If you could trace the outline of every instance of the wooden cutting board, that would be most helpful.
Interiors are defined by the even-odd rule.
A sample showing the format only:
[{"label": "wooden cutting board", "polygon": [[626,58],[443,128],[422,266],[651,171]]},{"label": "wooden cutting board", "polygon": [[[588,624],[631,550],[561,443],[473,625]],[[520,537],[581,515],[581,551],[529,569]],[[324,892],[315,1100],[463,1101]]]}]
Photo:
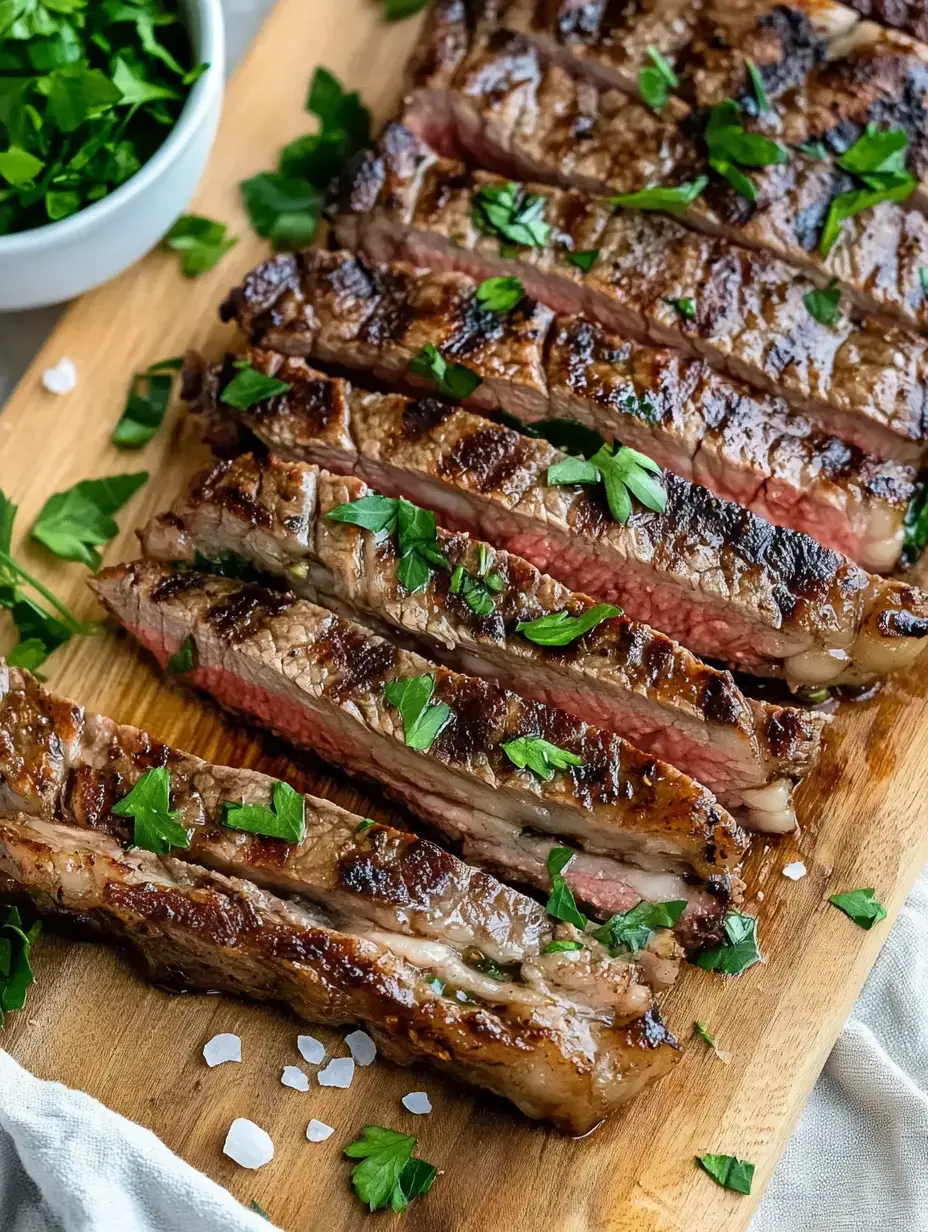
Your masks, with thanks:
[{"label": "wooden cutting board", "polygon": [[[81,1088],[154,1130],[172,1148],[248,1202],[255,1198],[289,1232],[321,1225],[351,1230],[370,1226],[349,1188],[341,1147],[368,1121],[420,1134],[420,1154],[444,1170],[431,1194],[403,1216],[380,1215],[377,1223],[443,1232],[496,1228],[523,1232],[742,1232],[900,905],[928,856],[922,803],[928,779],[928,735],[925,724],[927,665],[888,686],[876,700],[844,706],[829,735],[824,763],[799,792],[800,838],[759,847],[748,880],[759,909],[765,963],[732,980],[687,968],[663,1007],[686,1052],[675,1073],[645,1094],[629,1112],[580,1142],[529,1123],[503,1105],[422,1071],[406,1072],[382,1062],[358,1072],[350,1091],[313,1089],[305,1095],[280,1086],[280,1067],[297,1062],[297,1021],[286,1014],[220,997],[172,996],[144,984],[124,956],[105,947],[47,937],[35,949],[37,980],[27,1010],[14,1018],[2,1044],[34,1072]],[[271,164],[280,145],[312,126],[302,108],[313,65],[325,64],[384,116],[397,99],[401,68],[419,24],[383,25],[374,0],[280,0],[228,93],[222,133],[194,208],[228,222],[241,241],[216,271],[194,282],[184,281],[171,254],[156,252],[125,276],[73,305],[0,417],[0,486],[20,504],[18,553],[60,596],[89,618],[95,614],[83,567],[55,560],[23,537],[45,497],[82,479],[147,467],[153,478],[120,517],[125,531],[106,553],[111,563],[135,553],[134,526],[167,505],[205,455],[178,417],[139,455],[117,451],[108,443],[132,373],[192,345],[218,351],[232,335],[217,322],[216,307],[224,291],[264,253],[239,209],[237,183]],[[160,675],[128,640],[113,632],[71,643],[48,664],[51,687],[206,758],[260,768],[368,815],[386,818],[389,810],[314,764],[296,765]],[[236,1116],[249,1116],[269,1131],[277,1147],[276,1160],[257,1173],[243,1171],[220,1154],[227,1127]],[[696,1153],[732,1153],[757,1163],[753,1196],[723,1191],[693,1165]],[[873,885],[891,918],[868,933],[826,903],[830,892]],[[244,1063],[207,1070],[200,1056],[203,1043],[218,1031],[237,1031],[244,1041]],[[40,372],[64,356],[77,363],[79,387],[65,399],[43,392]],[[435,1107],[431,1117],[413,1118],[399,1103],[404,1092],[428,1089]],[[731,1058],[726,1065],[691,1035],[696,1018],[707,1024]],[[303,1134],[311,1116],[337,1127],[327,1144],[309,1145]],[[801,857],[810,875],[794,885],[779,870]],[[317,1030],[338,1056],[346,1052],[337,1032]]]}]

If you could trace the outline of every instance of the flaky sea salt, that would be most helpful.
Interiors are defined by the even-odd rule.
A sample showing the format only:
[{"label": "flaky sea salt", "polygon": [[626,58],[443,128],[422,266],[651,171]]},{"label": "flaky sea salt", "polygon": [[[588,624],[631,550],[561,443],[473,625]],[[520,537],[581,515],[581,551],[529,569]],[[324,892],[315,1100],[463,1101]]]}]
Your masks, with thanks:
[{"label": "flaky sea salt", "polygon": [[298,1091],[305,1092],[309,1090],[310,1086],[310,1082],[309,1078],[299,1067],[293,1066],[287,1066],[282,1069],[281,1080],[281,1084]]},{"label": "flaky sea salt", "polygon": [[326,1141],[334,1132],[334,1128],[316,1119],[312,1119],[307,1126],[306,1136],[309,1141],[316,1143]]},{"label": "flaky sea salt", "polygon": [[425,1115],[432,1112],[432,1106],[428,1094],[422,1090],[409,1093],[402,1097],[401,1101],[404,1107],[411,1113],[418,1115]]},{"label": "flaky sea salt", "polygon": [[783,875],[791,880],[797,881],[807,875],[807,870],[805,864],[800,861],[796,861],[785,866],[782,870]]},{"label": "flaky sea salt", "polygon": [[375,1060],[377,1053],[376,1045],[371,1037],[365,1031],[357,1030],[345,1036],[345,1042],[355,1063],[361,1066],[368,1066]]},{"label": "flaky sea salt", "polygon": [[269,1135],[255,1123],[245,1118],[237,1118],[230,1126],[223,1149],[224,1154],[242,1167],[250,1169],[258,1169],[272,1160],[274,1156],[274,1145]]},{"label": "flaky sea salt", "polygon": [[213,1067],[228,1062],[242,1062],[242,1051],[241,1040],[239,1036],[231,1033],[222,1033],[215,1036],[207,1042],[203,1049],[203,1056],[208,1066]]},{"label": "flaky sea salt", "polygon": [[63,357],[55,367],[44,370],[42,377],[42,384],[48,392],[58,395],[67,395],[73,391],[77,383],[77,372],[73,361],[67,357]]},{"label": "flaky sea salt", "polygon": [[351,1058],[335,1058],[323,1069],[318,1072],[317,1079],[320,1085],[326,1087],[335,1087],[346,1089],[350,1086],[354,1076],[355,1068],[355,1061]]},{"label": "flaky sea salt", "polygon": [[321,1064],[325,1057],[325,1047],[319,1040],[309,1035],[300,1035],[297,1039],[297,1047],[304,1059],[311,1064]]}]

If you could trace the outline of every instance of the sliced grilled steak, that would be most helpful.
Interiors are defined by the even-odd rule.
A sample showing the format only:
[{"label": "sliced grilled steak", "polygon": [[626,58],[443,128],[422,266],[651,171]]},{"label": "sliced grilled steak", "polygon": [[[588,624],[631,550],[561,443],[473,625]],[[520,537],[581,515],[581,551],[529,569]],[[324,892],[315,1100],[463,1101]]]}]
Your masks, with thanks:
[{"label": "sliced grilled steak", "polygon": [[[212,765],[163,744],[149,734],[86,710],[43,689],[31,676],[0,661],[0,815],[23,815],[106,833],[127,844],[133,835],[128,820],[110,811],[150,768],[163,767],[169,771],[171,808],[190,836],[190,847],[174,849],[176,856],[231,876],[244,877],[274,893],[313,901],[339,930],[376,938],[400,956],[415,957],[445,984],[485,1000],[531,1004],[536,993],[566,996],[605,1021],[631,1021],[647,1009],[651,998],[630,955],[614,959],[591,935],[549,919],[539,903],[465,864],[424,838],[356,816],[323,799],[304,797],[305,840],[294,844],[228,828],[224,823],[226,802],[272,807],[274,781],[257,772]],[[653,987],[666,987],[675,979],[679,954],[669,930],[659,930],[640,963]],[[578,960],[543,954],[546,945],[560,935],[583,943]],[[486,958],[505,970],[494,983],[478,969]]]},{"label": "sliced grilled steak", "polygon": [[[745,836],[708,791],[668,766],[554,708],[524,700],[494,684],[450,672],[302,599],[147,560],[103,571],[91,583],[104,605],[163,663],[190,637],[197,665],[185,677],[226,706],[335,763],[374,780],[427,821],[461,842],[466,856],[543,889],[551,885],[545,864],[553,834],[583,847],[570,868],[575,892],[599,914],[625,910],[643,898],[691,900],[692,929],[705,914],[716,927],[719,908],[704,886],[686,884],[691,874],[719,883],[722,899],[747,843]],[[384,695],[385,684],[429,673],[434,678],[434,701],[451,707],[444,727],[424,750],[406,745],[403,720]],[[544,780],[512,763],[502,745],[522,737],[538,737],[581,758],[582,763]]]},{"label": "sliced grilled steak", "polygon": [[657,462],[778,524],[807,533],[878,573],[894,568],[902,548],[905,514],[916,486],[914,469],[868,456],[852,445],[815,431],[807,419],[774,397],[759,395],[713,371],[705,361],[628,341],[578,317],[557,317],[535,300],[523,300],[514,310],[499,315],[480,306],[474,281],[461,273],[430,273],[399,262],[381,266],[344,252],[309,251],[277,257],[263,263],[232,292],[222,311],[235,319],[255,344],[289,354],[312,356],[349,367],[362,367],[399,385],[422,384],[408,373],[410,362],[428,342],[451,360],[464,362],[483,379],[467,403],[490,413],[500,407],[526,421],[569,417],[649,454]]},{"label": "sliced grilled steak", "polygon": [[[524,190],[544,199],[543,216],[551,230],[544,245],[518,249],[518,258],[501,255],[499,236],[485,235],[474,212],[483,190],[506,181],[434,155],[403,127],[387,127],[377,148],[356,158],[333,190],[329,205],[343,246],[363,249],[376,261],[405,259],[421,267],[458,269],[478,278],[500,274],[518,276],[530,296],[562,312],[577,313],[623,335],[704,355],[711,363],[804,409],[824,432],[839,434],[878,456],[913,462],[925,453],[928,387],[928,341],[873,322],[857,324],[844,317],[831,327],[814,320],[803,300],[814,285],[769,255],[733,248],[724,241],[692,233],[671,218],[630,211],[615,212],[608,202],[575,191],[532,185]],[[567,260],[572,252],[592,250],[600,254],[589,273]],[[684,318],[675,303],[681,298],[694,299],[694,318]]]},{"label": "sliced grilled steak", "polygon": [[[728,808],[748,807],[750,825],[779,832],[795,826],[791,785],[817,762],[823,721],[796,708],[747,703],[728,674],[710,668],[654,630],[622,617],[610,618],[567,646],[541,646],[517,631],[518,624],[562,612],[578,618],[595,607],[593,600],[572,592],[518,558],[438,529],[437,542],[449,568],[436,570],[422,588],[410,594],[397,578],[397,549],[391,532],[372,533],[326,516],[339,506],[362,499],[371,490],[355,477],[339,478],[305,464],[245,455],[202,472],[170,513],[154,518],[140,536],[147,555],[166,561],[221,560],[230,551],[260,571],[282,577],[297,595],[369,624],[375,631],[409,646],[453,669],[493,679],[521,694],[560,708],[618,734],[705,783]],[[450,589],[454,570],[462,567],[470,578],[481,578],[481,567],[497,589],[477,588],[490,610]]]},{"label": "sliced grilled steak", "polygon": [[583,1013],[581,1007],[540,993],[535,1003],[463,1004],[438,992],[430,980],[429,965],[391,949],[380,935],[344,932],[319,907],[277,898],[246,880],[233,879],[175,859],[125,849],[110,836],[21,816],[0,819],[0,873],[13,878],[44,912],[66,916],[126,940],[142,954],[154,979],[285,1003],[304,1020],[335,1026],[363,1023],[386,1056],[401,1065],[425,1061],[454,1076],[508,1098],[530,1117],[544,1118],[571,1132],[584,1132],[669,1069],[677,1057],[677,1046],[653,1008],[627,1025],[613,1027]]},{"label": "sliced grilled steak", "polygon": [[[629,193],[654,184],[671,185],[689,181],[708,170],[702,141],[688,137],[672,114],[657,114],[642,102],[574,78],[560,65],[544,65],[537,49],[520,36],[502,30],[491,38],[487,48],[469,56],[450,80],[419,77],[403,115],[403,123],[435,151],[448,158],[468,159],[502,175],[595,193]],[[706,192],[678,216],[690,226],[749,248],[767,251],[824,285],[835,277],[861,312],[889,316],[916,330],[928,328],[928,301],[918,272],[928,264],[928,218],[917,211],[887,201],[847,221],[840,242],[823,258],[818,248],[831,200],[855,187],[851,177],[831,161],[795,153],[788,163],[752,173],[758,197],[752,204],[721,179],[714,179]]]},{"label": "sliced grilled steak", "polygon": [[885,26],[899,30],[923,42],[928,42],[928,9],[923,0],[848,0],[849,5],[864,17]]},{"label": "sliced grilled steak", "polygon": [[[795,685],[857,683],[914,661],[928,636],[928,598],[915,588],[871,575],[808,537],[764,523],[751,513],[665,471],[666,511],[662,514],[639,510],[623,525],[613,519],[598,487],[549,486],[546,471],[565,456],[543,440],[534,440],[431,397],[413,401],[397,396],[367,393],[313,371],[301,360],[252,350],[251,363],[289,383],[289,392],[233,417],[236,425],[248,428],[276,454],[344,473],[352,471],[385,495],[402,495],[439,513],[444,527],[465,531],[525,558],[573,589],[621,606],[629,617],[653,625],[700,655],[731,662],[756,674],[782,674]],[[214,370],[202,384],[201,402],[222,415],[221,391],[234,369]]]}]

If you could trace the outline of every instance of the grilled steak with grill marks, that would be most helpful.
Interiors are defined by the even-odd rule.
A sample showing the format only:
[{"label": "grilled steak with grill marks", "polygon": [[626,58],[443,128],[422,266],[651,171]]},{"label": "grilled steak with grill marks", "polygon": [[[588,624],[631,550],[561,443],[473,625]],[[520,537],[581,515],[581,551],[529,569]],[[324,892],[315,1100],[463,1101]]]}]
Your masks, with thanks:
[{"label": "grilled steak with grill marks", "polygon": [[257,346],[370,370],[378,377],[404,386],[423,383],[409,374],[410,362],[428,342],[449,359],[466,364],[483,379],[466,403],[489,412],[501,407],[525,421],[570,417],[649,455],[657,462],[776,523],[807,533],[876,572],[892,570],[902,549],[904,517],[915,488],[913,468],[871,457],[845,442],[815,431],[808,420],[781,400],[757,394],[713,371],[705,361],[628,341],[578,317],[558,317],[536,301],[523,299],[512,311],[495,314],[480,305],[474,281],[460,273],[430,273],[399,262],[381,266],[344,252],[307,252],[276,257],[258,266],[230,295],[224,307]]},{"label": "grilled steak with grill marks", "polygon": [[[874,576],[806,536],[766,524],[752,514],[665,471],[666,510],[661,514],[639,509],[625,525],[614,521],[598,487],[549,486],[546,472],[565,456],[551,446],[433,398],[416,400],[355,390],[346,382],[314,372],[304,361],[252,350],[249,354],[252,365],[289,383],[289,392],[233,416],[236,427],[247,427],[275,453],[344,473],[353,471],[385,495],[402,495],[439,513],[445,528],[464,530],[524,558],[577,591],[620,605],[629,617],[654,626],[701,655],[733,662],[756,674],[782,674],[794,684],[858,683],[915,660],[928,638],[928,598],[915,588]],[[201,404],[222,415],[221,390],[234,368],[209,372],[201,390]]]},{"label": "grilled steak with grill marks", "polygon": [[[719,886],[721,902],[746,846],[746,836],[705,788],[620,740],[551,707],[524,700],[497,685],[448,671],[308,602],[253,586],[145,560],[102,571],[91,584],[105,606],[163,663],[190,637],[197,665],[185,677],[229,707],[296,744],[374,780],[420,816],[461,842],[466,856],[542,888],[551,886],[545,863],[553,835],[581,846],[568,872],[577,896],[602,915],[626,910],[645,897],[661,901],[688,898],[690,935],[706,916],[716,928],[721,904],[703,885],[686,883],[692,873]],[[401,715],[383,693],[388,683],[426,674],[434,678],[434,703],[449,706],[447,721],[425,750],[409,747]],[[511,762],[502,745],[522,737],[538,737],[581,758],[581,764],[543,779]]]},{"label": "grilled steak with grill marks", "polygon": [[[651,998],[640,972],[657,988],[673,982],[679,962],[671,932],[660,929],[637,967],[628,954],[613,960],[595,938],[548,918],[539,903],[463,863],[426,839],[354,815],[325,800],[304,796],[305,840],[294,844],[226,827],[225,803],[272,806],[274,781],[253,771],[211,765],[166,745],[147,733],[93,713],[45,690],[27,673],[0,663],[0,815],[23,815],[109,834],[125,843],[133,837],[128,821],[110,811],[151,768],[163,767],[169,772],[171,807],[178,822],[189,832],[190,847],[174,849],[176,857],[254,882],[275,893],[314,901],[338,929],[374,938],[451,987],[496,1003],[531,1004],[536,996],[564,995],[605,1021],[631,1021],[647,1009]],[[561,934],[583,943],[577,961],[543,954],[545,946]],[[484,958],[506,969],[504,982],[491,982],[478,968]]]},{"label": "grilled steak with grill marks", "polygon": [[[817,762],[823,720],[799,709],[747,702],[728,674],[706,666],[657,632],[618,615],[565,646],[540,646],[517,632],[517,624],[562,612],[578,618],[593,609],[594,601],[567,589],[518,558],[438,529],[436,542],[449,567],[436,570],[422,588],[410,594],[397,578],[397,547],[389,530],[374,534],[327,516],[341,505],[362,499],[371,491],[359,479],[336,477],[306,464],[246,455],[204,471],[170,513],[154,518],[140,535],[146,554],[165,561],[221,560],[231,551],[256,569],[283,578],[296,594],[370,625],[373,629],[451,667],[495,680],[521,694],[555,706],[619,734],[706,784],[727,808],[748,807],[750,824],[769,831],[793,829],[792,778],[801,776]],[[495,589],[477,589],[490,598],[489,612],[454,590],[453,571],[462,567],[470,578],[491,577]]]},{"label": "grilled steak with grill marks", "polygon": [[[517,257],[501,255],[499,236],[485,234],[476,211],[483,191],[506,182],[434,155],[406,129],[394,124],[386,129],[377,147],[355,158],[332,191],[329,204],[339,241],[380,261],[405,259],[420,267],[459,269],[477,278],[501,274],[519,277],[529,295],[562,312],[577,313],[625,336],[704,355],[711,363],[804,409],[823,431],[838,434],[876,455],[910,462],[923,456],[928,435],[928,341],[873,322],[858,324],[845,317],[829,327],[812,317],[804,301],[813,284],[769,255],[735,248],[722,241],[688,231],[672,218],[632,211],[615,212],[609,202],[575,191],[532,185],[519,190],[542,198],[544,223],[551,228],[544,245],[520,248]],[[570,253],[594,250],[600,255],[588,273],[569,263]],[[676,302],[690,296],[695,303],[692,320],[681,315]]]},{"label": "grilled steak with grill marks", "polygon": [[109,835],[71,828],[23,815],[0,818],[0,874],[13,878],[44,912],[86,924],[129,942],[146,960],[152,977],[160,982],[234,993],[287,1004],[304,1020],[335,1026],[363,1023],[385,1056],[402,1065],[424,1061],[447,1073],[508,1098],[530,1117],[548,1119],[569,1132],[585,1132],[672,1066],[679,1051],[653,1008],[626,1025],[609,1025],[582,1011],[580,1006],[542,995],[532,1004],[462,1004],[439,992],[421,963],[392,949],[379,933],[344,932],[316,905],[277,898],[246,880],[235,879],[171,858],[125,849]]}]

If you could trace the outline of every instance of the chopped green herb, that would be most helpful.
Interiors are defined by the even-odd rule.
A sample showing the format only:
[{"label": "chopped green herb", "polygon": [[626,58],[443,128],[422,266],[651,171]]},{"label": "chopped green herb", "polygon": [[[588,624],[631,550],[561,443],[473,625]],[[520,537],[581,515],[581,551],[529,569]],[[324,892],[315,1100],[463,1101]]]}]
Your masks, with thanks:
[{"label": "chopped green herb", "polygon": [[223,824],[229,828],[252,833],[266,837],[282,839],[293,844],[302,843],[306,835],[305,812],[305,798],[288,784],[275,780],[272,793],[272,809],[263,805],[228,802],[224,804]]},{"label": "chopped green herb", "polygon": [[928,267],[920,266],[918,271],[919,275],[919,280],[922,291],[928,296]]},{"label": "chopped green herb", "polygon": [[256,1200],[252,1200],[249,1204],[249,1210],[260,1215],[263,1219],[270,1221],[270,1216],[264,1210]]},{"label": "chopped green herb", "polygon": [[125,448],[140,448],[150,441],[161,426],[170,403],[175,373],[183,367],[183,360],[178,356],[157,362],[133,377],[125,407],[111,438],[115,445]]},{"label": "chopped green herb", "polygon": [[428,342],[411,362],[408,369],[411,374],[430,380],[434,383],[439,393],[448,398],[459,401],[469,398],[482,382],[482,378],[465,365],[446,361],[434,344]]},{"label": "chopped green herb", "polygon": [[546,440],[557,448],[569,453],[590,457],[605,444],[604,438],[597,432],[574,420],[560,419],[543,420],[532,423],[525,422],[499,409],[496,413],[501,423],[523,434],[534,438]]},{"label": "chopped green herb", "polygon": [[697,1162],[720,1186],[745,1195],[750,1195],[755,1168],[754,1164],[729,1155],[708,1154],[696,1157]]},{"label": "chopped green herb", "polygon": [[819,243],[819,253],[827,256],[839,238],[842,223],[849,218],[884,201],[904,201],[911,195],[918,183],[917,178],[904,169],[908,143],[907,133],[901,129],[880,131],[871,122],[860,137],[838,161],[838,165],[861,181],[864,186],[840,194],[831,201]]},{"label": "chopped green herb", "polygon": [[905,563],[910,566],[918,559],[928,543],[928,484],[921,483],[917,488],[907,508],[904,521],[903,555]]},{"label": "chopped green herb", "polygon": [[188,277],[197,277],[213,269],[225,254],[238,242],[237,237],[227,237],[227,225],[199,215],[182,215],[174,224],[168,232],[163,241],[168,248],[180,254],[181,272]]},{"label": "chopped green herb", "polygon": [[213,558],[209,558],[196,551],[194,556],[193,567],[197,571],[210,573],[216,576],[245,581],[260,581],[261,575],[246,558],[230,550],[225,550]]},{"label": "chopped green herb", "polygon": [[752,59],[746,58],[745,62],[754,95],[758,115],[770,109],[768,96],[761,71]]},{"label": "chopped green herb", "polygon": [[895,174],[904,172],[908,137],[903,129],[879,130],[870,122],[864,132],[838,160],[838,165],[843,169],[861,178],[869,174]]},{"label": "chopped green herb", "polygon": [[445,983],[436,977],[429,981],[429,985],[437,995],[442,996],[445,990]]},{"label": "chopped green herb", "polygon": [[567,261],[584,272],[589,272],[592,267],[598,258],[600,253],[600,249],[591,249],[569,252],[566,257]]},{"label": "chopped green herb", "polygon": [[44,504],[32,529],[32,536],[61,558],[82,562],[95,571],[103,560],[96,548],[106,543],[118,533],[118,525],[110,515],[119,510],[148,479],[147,471],[82,481],[66,491],[52,495]]},{"label": "chopped green herb", "polygon": [[484,231],[517,246],[526,247],[539,247],[548,242],[552,228],[544,219],[546,197],[537,194],[527,193],[523,187],[513,181],[502,184],[485,185],[474,197],[474,221]]},{"label": "chopped green herb", "polygon": [[436,517],[432,511],[424,510],[403,498],[388,498],[372,493],[355,501],[345,503],[334,508],[326,515],[329,519],[359,526],[374,533],[396,533],[400,557],[397,569],[397,577],[408,593],[414,593],[427,585],[432,573],[436,568],[449,569],[450,564],[438,545]]},{"label": "chopped green herb", "polygon": [[676,308],[683,319],[690,320],[695,320],[697,314],[695,300],[688,297],[684,297],[676,298],[668,297],[663,301]]},{"label": "chopped green herb", "polygon": [[789,157],[786,149],[778,143],[759,134],[747,132],[739,121],[740,109],[734,101],[726,99],[711,108],[704,134],[711,168],[728,181],[740,195],[752,202],[756,200],[756,189],[752,181],[739,168],[754,168],[785,163]]},{"label": "chopped green herb", "polygon": [[695,181],[676,186],[650,186],[635,192],[613,196],[608,200],[617,207],[650,211],[654,210],[675,213],[682,212],[699,197],[708,182],[707,177],[701,176]]},{"label": "chopped green herb", "polygon": [[696,1021],[694,1025],[695,1032],[707,1045],[713,1049],[717,1047],[715,1040],[703,1023]]},{"label": "chopped green herb", "polygon": [[826,686],[816,688],[811,686],[801,686],[796,689],[795,696],[798,700],[813,704],[819,704],[828,701],[831,696],[830,688]]},{"label": "chopped green herb", "polygon": [[613,956],[623,950],[636,954],[648,946],[656,929],[674,927],[688,904],[685,900],[677,900],[660,903],[654,903],[643,900],[626,912],[613,915],[608,921],[593,932],[593,936],[609,949]]},{"label": "chopped green herb", "polygon": [[834,326],[840,317],[839,308],[841,293],[837,280],[833,279],[825,288],[816,288],[806,293],[803,297],[803,302],[810,315],[818,322],[826,326]]},{"label": "chopped green herb", "polygon": [[495,609],[493,595],[505,589],[506,583],[498,574],[488,572],[488,550],[486,545],[481,543],[478,549],[478,565],[476,573],[472,574],[461,565],[457,566],[452,573],[449,589],[452,594],[460,594],[470,609],[476,616],[484,618],[492,614]]},{"label": "chopped green herb", "polygon": [[350,1158],[363,1161],[352,1169],[351,1180],[356,1196],[372,1211],[389,1207],[396,1213],[404,1211],[412,1199],[428,1193],[435,1179],[438,1170],[431,1165],[412,1156],[417,1142],[416,1137],[374,1125],[365,1125],[361,1131],[361,1137],[344,1148],[344,1154]]},{"label": "chopped green herb", "polygon": [[492,959],[476,947],[471,946],[464,949],[462,956],[465,964],[499,982],[507,981],[511,976]]},{"label": "chopped green herb", "polygon": [[809,158],[820,161],[825,160],[828,156],[828,151],[824,144],[820,141],[814,141],[816,142],[802,143],[796,147],[797,151]]},{"label": "chopped green herb", "polygon": [[378,824],[373,819],[367,818],[363,818],[354,831],[357,837]]},{"label": "chopped green herb", "polygon": [[236,374],[221,392],[220,399],[223,403],[239,411],[246,411],[259,402],[287,393],[291,387],[288,383],[268,375],[254,368],[247,358],[235,362]]},{"label": "chopped green herb", "polygon": [[510,761],[520,769],[528,769],[543,780],[548,781],[552,778],[557,770],[563,770],[584,765],[580,757],[539,737],[523,736],[502,744],[503,749]]},{"label": "chopped green herb", "polygon": [[541,951],[542,954],[564,952],[580,951],[585,948],[582,942],[574,940],[555,940],[548,943]]},{"label": "chopped green herb", "polygon": [[383,0],[385,21],[393,22],[403,20],[416,14],[428,5],[431,0]]},{"label": "chopped green herb", "polygon": [[399,710],[403,721],[404,741],[407,747],[418,750],[427,750],[453,716],[447,703],[441,702],[432,705],[431,700],[435,686],[435,677],[431,674],[423,674],[416,677],[400,679],[387,683],[384,687],[384,694],[387,701]]},{"label": "chopped green herb", "polygon": [[0,235],[28,230],[66,217],[103,198],[131,178],[161,146],[179,118],[192,84],[206,65],[193,67],[190,38],[176,0],[100,0],[0,0],[0,140],[5,148],[0,155]]},{"label": "chopped green herb", "polygon": [[552,879],[552,888],[546,906],[546,911],[551,917],[569,923],[582,930],[586,928],[588,921],[577,907],[573,893],[564,876],[564,871],[576,854],[570,847],[552,847],[549,851],[546,862],[548,871]]},{"label": "chopped green herb", "polygon": [[647,49],[651,64],[640,68],[638,82],[639,94],[644,102],[655,111],[660,112],[667,103],[670,90],[679,86],[679,80],[668,60],[652,45]]},{"label": "chopped green herb", "polygon": [[0,908],[0,1028],[5,1027],[7,1014],[23,1009],[26,1003],[28,991],[35,980],[31,964],[31,948],[41,931],[41,922],[37,921],[26,931],[19,909],[13,906],[4,909]]},{"label": "chopped green herb", "polygon": [[499,314],[511,311],[517,307],[525,297],[525,290],[520,280],[514,277],[491,277],[484,280],[477,288],[476,297],[479,303],[489,311]]},{"label": "chopped green herb", "polygon": [[762,959],[757,945],[757,921],[754,916],[733,912],[727,915],[724,927],[725,937],[719,945],[700,951],[693,960],[696,965],[703,969],[731,975],[738,974]]},{"label": "chopped green herb", "polygon": [[856,924],[865,930],[869,930],[887,917],[887,911],[874,897],[875,891],[872,887],[844,892],[829,897],[829,902],[845,914]]},{"label": "chopped green herb", "polygon": [[631,495],[635,496],[647,509],[662,513],[666,507],[666,493],[662,485],[651,476],[661,474],[661,468],[645,455],[628,447],[604,445],[588,461],[580,458],[569,457],[549,467],[547,473],[547,483],[553,486],[604,483],[609,509],[616,521],[623,523],[628,521],[632,512]]},{"label": "chopped green herb", "polygon": [[192,671],[198,666],[198,653],[196,643],[191,634],[181,644],[177,651],[172,654],[166,663],[166,669],[169,674],[184,674]]},{"label": "chopped green herb", "polygon": [[537,644],[547,646],[563,646],[571,643],[606,620],[621,615],[621,609],[609,604],[596,604],[579,616],[572,616],[566,611],[560,611],[529,621],[518,622],[515,632],[520,632],[531,641]]},{"label": "chopped green herb", "polygon": [[170,810],[170,775],[165,767],[156,767],[147,771],[141,776],[127,796],[112,806],[111,811],[115,815],[134,819],[132,846],[159,854],[168,854],[172,848],[186,848],[190,846],[190,833],[178,822],[181,812]]},{"label": "chopped green herb", "polygon": [[282,250],[294,250],[310,245],[319,223],[321,196],[319,189],[302,179],[276,172],[261,172],[242,182],[240,186],[244,205],[254,231],[261,237],[269,240],[275,248]]}]

